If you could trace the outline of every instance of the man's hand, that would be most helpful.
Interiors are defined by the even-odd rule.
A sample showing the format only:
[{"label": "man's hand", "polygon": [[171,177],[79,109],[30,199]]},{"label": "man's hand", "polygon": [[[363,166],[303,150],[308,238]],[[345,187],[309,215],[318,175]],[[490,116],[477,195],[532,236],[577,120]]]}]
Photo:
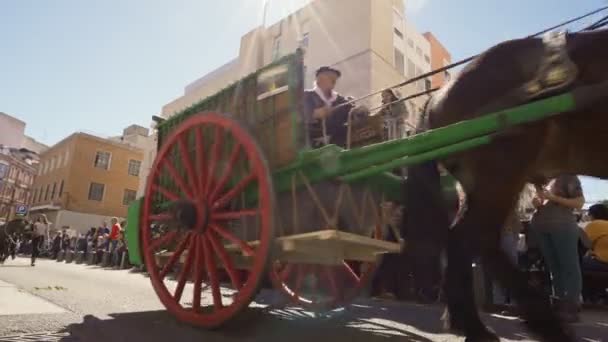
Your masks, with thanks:
[{"label": "man's hand", "polygon": [[542,193],[541,197],[547,200],[552,201],[553,201],[555,197],[555,195],[549,191],[545,190]]},{"label": "man's hand", "polygon": [[542,206],[542,202],[543,202],[539,197],[535,197],[532,201],[533,206],[537,209]]},{"label": "man's hand", "polygon": [[316,109],[313,113],[313,117],[316,119],[323,119],[327,117],[331,114],[331,109],[328,107],[323,107]]}]

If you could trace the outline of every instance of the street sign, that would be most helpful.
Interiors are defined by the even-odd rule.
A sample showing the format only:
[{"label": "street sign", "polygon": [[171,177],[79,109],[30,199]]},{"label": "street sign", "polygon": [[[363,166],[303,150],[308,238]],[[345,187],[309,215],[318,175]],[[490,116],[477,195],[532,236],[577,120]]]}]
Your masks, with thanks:
[{"label": "street sign", "polygon": [[23,216],[27,215],[28,211],[28,206],[24,205],[16,205],[15,214],[15,215],[19,216]]}]

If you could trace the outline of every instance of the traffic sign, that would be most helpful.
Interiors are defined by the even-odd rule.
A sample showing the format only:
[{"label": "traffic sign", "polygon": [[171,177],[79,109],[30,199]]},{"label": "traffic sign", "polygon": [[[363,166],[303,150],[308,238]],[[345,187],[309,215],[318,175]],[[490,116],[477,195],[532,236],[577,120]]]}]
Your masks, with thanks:
[{"label": "traffic sign", "polygon": [[19,216],[23,216],[27,215],[28,211],[28,207],[27,205],[23,205],[19,204],[21,205],[16,205],[15,214]]}]

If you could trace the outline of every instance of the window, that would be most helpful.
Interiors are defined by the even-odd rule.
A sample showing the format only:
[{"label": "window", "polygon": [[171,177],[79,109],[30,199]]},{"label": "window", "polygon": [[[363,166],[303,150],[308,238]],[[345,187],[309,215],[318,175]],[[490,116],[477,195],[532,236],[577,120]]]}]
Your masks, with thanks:
[{"label": "window", "polygon": [[52,157],[50,161],[50,166],[49,171],[53,171],[55,166],[55,157]]},{"label": "window", "polygon": [[414,44],[412,39],[408,39],[407,41],[408,45],[410,48],[414,48]]},{"label": "window", "polygon": [[7,176],[9,170],[9,166],[5,164],[1,163],[0,164],[0,178],[3,178]]},{"label": "window", "polygon": [[405,72],[404,57],[403,53],[396,48],[394,48],[394,59],[395,67],[402,76]]},{"label": "window", "polygon": [[106,170],[110,169],[109,168],[111,155],[109,152],[97,152],[96,155],[94,165],[96,168],[100,168]]},{"label": "window", "polygon": [[96,183],[92,182],[90,185],[88,197],[89,200],[100,201],[102,201],[104,192],[105,186],[104,184]]},{"label": "window", "polygon": [[425,80],[425,90],[430,90],[432,86],[431,81],[432,80],[426,79]]},{"label": "window", "polygon": [[57,156],[57,159],[56,168],[58,168],[58,169],[62,167],[62,156],[61,154]]},{"label": "window", "polygon": [[63,193],[64,187],[64,180],[61,180],[60,184],[58,197],[62,198],[61,197]]},{"label": "window", "polygon": [[430,57],[426,54],[424,54],[424,58],[426,62],[430,64]]},{"label": "window", "polygon": [[127,189],[124,190],[123,199],[123,205],[129,206],[135,199],[136,197],[136,191]]},{"label": "window", "polygon": [[402,39],[403,39],[403,35],[401,31],[397,28],[394,28],[394,31],[395,35]]},{"label": "window", "polygon": [[416,47],[416,52],[421,58],[422,56],[422,49],[421,51],[420,47]]},{"label": "window", "polygon": [[36,203],[38,193],[38,189],[34,189],[33,196],[32,195],[31,200],[32,204],[35,203]]},{"label": "window", "polygon": [[37,201],[38,203],[41,202],[42,198],[43,189],[41,186],[38,190],[38,195],[36,203]]},{"label": "window", "polygon": [[272,52],[272,60],[274,61],[280,57],[280,44],[281,36],[279,35],[274,38]]},{"label": "window", "polygon": [[69,150],[66,150],[65,155],[63,160],[64,162],[64,167],[67,166],[69,157]]},{"label": "window", "polygon": [[55,197],[56,189],[56,184],[57,186],[56,182],[54,183],[53,184],[53,185],[51,193],[51,199],[52,201]]},{"label": "window", "polygon": [[128,174],[132,176],[139,176],[141,165],[141,161],[135,160],[129,160],[128,169]]},{"label": "window", "polygon": [[[423,80],[418,80],[416,83],[416,87],[418,90],[422,90],[424,86]],[[422,73],[420,68],[416,67],[415,76],[417,77],[421,75]]]},{"label": "window", "polygon": [[46,202],[48,199],[50,185],[47,185],[46,187],[44,199]]},{"label": "window", "polygon": [[413,62],[413,61],[408,58],[407,63],[407,78],[411,78],[415,77],[415,66]]}]

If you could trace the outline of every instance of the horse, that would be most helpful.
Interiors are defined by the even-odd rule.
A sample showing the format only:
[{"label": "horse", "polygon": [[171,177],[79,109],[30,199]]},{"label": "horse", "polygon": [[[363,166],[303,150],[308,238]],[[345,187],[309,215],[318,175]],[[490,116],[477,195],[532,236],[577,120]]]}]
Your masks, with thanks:
[{"label": "horse", "polygon": [[[596,100],[591,104],[524,125],[509,127],[493,135],[490,144],[459,153],[433,162],[444,167],[459,181],[466,194],[466,211],[452,228],[446,223],[425,227],[427,237],[423,243],[435,242],[437,251],[446,248],[448,264],[444,276],[444,288],[447,301],[447,323],[453,332],[465,335],[468,341],[499,341],[498,337],[482,323],[475,305],[472,283],[472,258],[478,256],[492,271],[491,276],[512,293],[531,332],[542,341],[572,341],[574,337],[569,328],[552,309],[548,295],[528,284],[525,274],[517,269],[500,249],[499,240],[501,227],[517,202],[520,193],[526,183],[540,184],[561,174],[585,175],[608,179],[608,158],[605,152],[605,138],[608,134],[608,91],[605,97]],[[542,38],[528,38],[506,41],[495,46],[478,56],[429,100],[423,114],[428,128],[434,129],[565,92],[596,86],[608,90],[608,29],[575,33],[551,34]],[[420,186],[431,188],[440,180],[438,175],[423,177]],[[430,202],[438,213],[446,210],[438,201]],[[411,237],[411,246],[416,244],[418,234]]]}]

